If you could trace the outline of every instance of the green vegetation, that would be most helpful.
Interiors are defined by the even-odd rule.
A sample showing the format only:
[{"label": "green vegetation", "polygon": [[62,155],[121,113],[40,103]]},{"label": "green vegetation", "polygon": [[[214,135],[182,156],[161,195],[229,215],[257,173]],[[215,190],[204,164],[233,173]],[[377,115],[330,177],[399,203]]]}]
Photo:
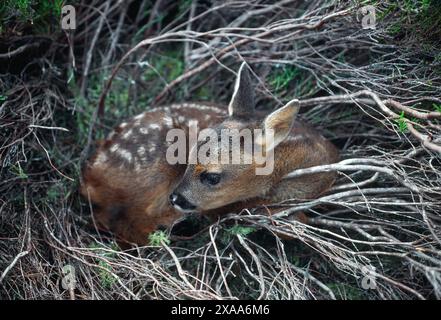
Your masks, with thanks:
[{"label": "green vegetation", "polygon": [[340,283],[330,283],[332,284],[327,284],[327,285],[332,291],[335,295],[337,299],[350,300],[361,300],[366,299],[366,297],[365,293],[362,289],[352,286],[348,284]]},{"label": "green vegetation", "polygon": [[[285,90],[289,91],[289,96],[296,97],[301,97],[312,93],[318,88],[315,88],[314,83],[311,79],[309,74],[305,72],[301,69],[295,66],[289,65],[288,66],[276,67],[276,69],[269,77],[269,83],[272,89],[275,93],[280,94]],[[337,58],[344,61],[344,56],[341,55]]]},{"label": "green vegetation", "polygon": [[397,35],[398,34],[402,31],[401,25],[400,23],[396,23],[391,25],[390,26],[388,29],[388,33],[393,36]]},{"label": "green vegetation", "polygon": [[280,69],[275,72],[271,80],[270,79],[270,84],[274,89],[275,91],[279,91],[287,87],[291,81],[296,80],[294,79],[300,75],[300,70],[294,66],[289,66]]},{"label": "green vegetation", "polygon": [[228,229],[227,230],[228,233],[233,236],[240,235],[244,237],[245,237],[254,232],[257,230],[253,227],[247,227],[239,225],[236,225]]},{"label": "green vegetation", "polygon": [[[111,288],[116,281],[115,275],[112,275],[112,267],[108,261],[108,260],[117,258],[116,251],[118,251],[118,246],[113,242],[110,248],[105,247],[97,243],[92,243],[89,248],[94,250],[96,255],[103,258],[98,258],[98,275],[100,282],[103,287],[107,289]],[[111,250],[105,250],[109,248]]]},{"label": "green vegetation", "polygon": [[17,31],[24,27],[32,26],[32,29],[39,33],[46,33],[52,31],[55,26],[54,21],[58,21],[61,15],[61,11],[64,0],[7,0],[0,3],[0,18],[1,22],[0,27],[0,32],[13,31]]},{"label": "green vegetation", "polygon": [[396,123],[400,132],[403,133],[405,133],[407,130],[407,125],[405,116],[404,111],[402,111],[399,116],[399,117],[396,121]]},{"label": "green vegetation", "polygon": [[23,170],[19,162],[18,161],[16,165],[12,165],[10,170],[11,172],[12,173],[17,176],[21,179],[27,179],[28,177],[28,176]]},{"label": "green vegetation", "polygon": [[152,246],[161,246],[164,244],[168,245],[170,244],[170,240],[168,236],[164,231],[160,230],[159,230],[152,233],[150,233],[148,237],[149,243]]},{"label": "green vegetation", "polygon": [[401,111],[401,112],[398,119],[394,120],[396,121],[396,124],[401,134],[402,133],[406,133],[408,130],[407,125],[407,121],[409,121],[409,120],[413,123],[420,123],[421,120],[417,118],[413,117],[409,119],[406,118],[405,115],[404,111]]},{"label": "green vegetation", "polygon": [[[388,34],[396,38],[402,38],[402,40],[413,39],[419,39],[418,45],[427,48],[423,51],[430,51],[432,48],[432,44],[435,44],[441,36],[441,0],[403,0],[405,1],[384,2],[376,1],[370,2],[378,9],[377,14],[377,20],[380,22],[385,22]],[[393,18],[395,22],[388,24],[387,21]]]},{"label": "green vegetation", "polygon": [[[1,265],[8,266],[22,250],[22,244],[32,238],[33,255],[25,257],[6,275],[0,296],[45,299],[58,295],[59,266],[74,258],[81,284],[74,292],[77,299],[94,298],[112,299],[126,297],[125,286],[142,299],[159,298],[181,299],[203,297],[256,299],[329,298],[321,283],[327,284],[338,299],[416,298],[397,284],[402,283],[427,298],[436,298],[438,283],[430,276],[434,262],[416,254],[423,249],[435,252],[439,247],[424,222],[405,214],[419,212],[418,201],[412,204],[411,192],[367,194],[311,206],[315,216],[340,223],[306,228],[293,226],[294,239],[282,242],[259,221],[227,215],[216,223],[200,215],[194,215],[175,225],[170,234],[161,230],[144,237],[151,246],[138,248],[134,257],[111,244],[112,235],[95,230],[89,202],[79,194],[80,172],[93,152],[93,144],[109,132],[113,126],[153,106],[152,102],[169,84],[187,72],[182,41],[204,41],[215,54],[247,35],[248,40],[220,57],[220,62],[234,70],[244,58],[259,76],[265,75],[269,90],[282,102],[296,97],[306,99],[355,92],[362,88],[372,89],[382,97],[398,97],[403,104],[422,112],[441,111],[441,105],[436,99],[439,95],[441,52],[435,41],[438,34],[440,11],[433,0],[391,2],[369,1],[376,6],[378,28],[374,31],[361,29],[359,24],[350,25],[345,15],[328,20],[319,28],[298,34],[287,30],[266,35],[260,42],[253,38],[271,24],[282,25],[291,21],[314,23],[317,17],[342,8],[344,3],[309,14],[307,1],[272,7],[270,12],[248,18],[240,6],[227,4],[222,10],[223,16],[209,4],[182,0],[162,6],[158,13],[152,15],[154,2],[130,3],[130,8],[112,5],[108,15],[86,1],[77,2],[81,11],[77,32],[69,33],[71,43],[60,32],[59,19],[62,1],[5,0],[0,3],[0,33],[7,41],[2,54],[28,44],[33,45],[0,67],[14,66],[0,81],[0,114],[6,121],[0,136],[4,141],[1,163],[5,182],[1,190],[7,202],[2,208]],[[418,144],[408,129],[412,123],[419,132],[436,135],[436,127],[427,127],[428,121],[415,119],[411,114],[394,110],[398,115],[390,121],[400,136],[389,134],[390,122],[385,124],[371,107],[324,103],[302,109],[300,116],[333,141],[347,158],[374,158],[387,164]],[[228,104],[234,84],[234,75],[216,62],[173,86],[154,107],[176,102],[205,100],[222,104]],[[415,158],[422,166],[396,165],[392,169],[404,182],[420,185],[429,215],[434,217],[439,210],[429,191],[437,186],[431,174],[433,155],[423,151]],[[359,224],[386,225],[393,241],[385,243],[390,251],[409,252],[417,261],[411,265],[402,257],[385,255],[372,259],[370,236],[353,230]],[[146,37],[159,40],[131,55],[116,74],[106,98],[104,114],[92,125],[98,102],[112,70],[125,53]],[[377,290],[362,290],[358,262],[370,260],[385,278],[395,279],[393,283],[381,280]],[[172,243],[174,252],[188,278],[202,289],[195,295],[183,281],[165,246]],[[401,179],[381,174],[379,180],[365,188],[401,187]],[[341,175],[337,184],[364,181],[372,175],[362,171],[348,177]],[[256,89],[259,110],[268,110],[272,107],[266,94]],[[196,6],[195,16],[212,9],[206,17],[192,21],[190,33],[187,28],[192,4]],[[192,52],[193,66],[202,66],[211,56]],[[243,36],[229,36],[231,29],[220,30],[240,20],[247,18],[236,32]],[[99,20],[103,17],[104,25],[96,43],[92,44]],[[42,38],[51,38],[50,51],[44,42],[33,47]],[[83,76],[88,55],[92,59],[87,76]],[[363,229],[373,237],[378,236],[376,228]],[[91,148],[86,149],[91,126]],[[43,276],[34,278],[35,270],[40,270]],[[344,237],[345,241],[335,241],[334,235]],[[271,225],[273,232],[284,226]],[[55,127],[67,128],[68,132],[52,129]],[[262,2],[262,8],[268,7],[271,2]],[[147,268],[153,262],[159,269]],[[415,249],[407,244],[419,242]],[[112,57],[105,59],[113,46]],[[124,16],[120,30],[115,29]],[[292,207],[304,205],[293,201]],[[420,101],[415,107],[411,101]]]},{"label": "green vegetation", "polygon": [[[123,77],[116,77],[112,83],[112,88],[108,93],[105,101],[105,118],[103,119],[107,129],[103,127],[96,127],[94,135],[95,139],[103,139],[108,132],[108,128],[112,127],[122,120],[146,110],[152,101],[163,89],[165,84],[175,79],[183,73],[184,69],[184,64],[181,51],[177,50],[169,50],[161,53],[152,54],[152,58],[147,62],[142,62],[143,72],[141,75],[142,85],[138,86],[137,93],[137,101],[133,101],[132,88],[136,86],[134,80]],[[74,74],[70,77],[69,88],[76,97],[76,104],[79,112],[75,112],[78,144],[86,144],[91,119],[92,119],[105,84],[108,79],[108,73],[99,73],[89,76],[87,88],[87,97],[81,97],[80,93],[79,84],[76,80]],[[202,87],[195,93],[196,99],[206,99],[211,96],[206,88]],[[182,92],[179,90],[175,93],[178,98]],[[142,90],[143,86],[148,88],[148,90]]]},{"label": "green vegetation", "polygon": [[163,81],[169,82],[173,80],[182,74],[184,70],[184,63],[182,54],[182,50],[170,50],[154,56],[152,58],[147,64],[148,68],[143,76],[143,80],[148,81],[157,80],[159,76]]},{"label": "green vegetation", "polygon": [[103,287],[108,289],[112,287],[112,285],[116,282],[116,278],[112,275],[111,270],[112,272],[112,267],[109,263],[104,260],[100,260],[98,263],[99,268],[98,273],[100,280],[100,282]]},{"label": "green vegetation", "polygon": [[219,239],[221,243],[226,244],[235,239],[237,235],[239,235],[243,237],[247,237],[248,236],[252,233],[256,231],[256,228],[239,225],[235,225],[231,227],[223,229],[220,234],[221,235],[217,238]]}]

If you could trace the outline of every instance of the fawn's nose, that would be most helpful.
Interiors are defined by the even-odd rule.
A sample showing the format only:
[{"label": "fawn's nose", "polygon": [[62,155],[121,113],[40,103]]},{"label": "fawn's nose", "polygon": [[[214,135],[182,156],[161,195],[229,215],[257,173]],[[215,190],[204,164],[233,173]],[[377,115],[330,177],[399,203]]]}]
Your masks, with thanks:
[{"label": "fawn's nose", "polygon": [[191,203],[184,197],[179,193],[175,192],[173,192],[169,197],[170,203],[176,208],[183,211],[190,211],[195,209],[197,207]]}]

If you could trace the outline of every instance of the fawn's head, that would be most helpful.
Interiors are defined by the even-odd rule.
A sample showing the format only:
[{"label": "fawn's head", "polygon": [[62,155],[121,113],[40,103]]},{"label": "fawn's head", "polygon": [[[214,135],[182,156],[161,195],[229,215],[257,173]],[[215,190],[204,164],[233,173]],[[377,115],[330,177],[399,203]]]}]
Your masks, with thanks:
[{"label": "fawn's head", "polygon": [[201,131],[198,142],[190,151],[189,157],[196,159],[195,164],[188,164],[184,176],[170,197],[170,201],[175,208],[181,211],[188,212],[195,211],[199,212],[218,208],[236,202],[260,196],[271,188],[273,179],[271,172],[258,174],[256,170],[263,169],[269,161],[273,161],[273,151],[288,135],[299,108],[298,101],[294,100],[262,119],[255,116],[254,103],[254,91],[246,64],[244,62],[239,69],[233,94],[228,109],[230,116],[217,127],[208,132]]}]

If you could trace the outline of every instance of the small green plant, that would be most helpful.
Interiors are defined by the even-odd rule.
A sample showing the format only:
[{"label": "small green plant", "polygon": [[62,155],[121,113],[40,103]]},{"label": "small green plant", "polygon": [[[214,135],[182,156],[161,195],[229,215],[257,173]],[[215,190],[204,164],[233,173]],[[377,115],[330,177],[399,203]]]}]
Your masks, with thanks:
[{"label": "small green plant", "polygon": [[301,262],[299,257],[295,256],[291,257],[291,262],[294,266],[299,267]]},{"label": "small green plant", "polygon": [[161,246],[164,244],[168,245],[170,244],[170,240],[166,233],[163,231],[161,229],[150,234],[149,235],[148,237],[149,243],[152,246]]},{"label": "small green plant", "polygon": [[7,96],[3,95],[0,95],[0,102],[6,101],[7,100]]},{"label": "small green plant", "polygon": [[23,170],[19,162],[16,163],[18,164],[11,166],[11,173],[12,173],[17,176],[21,179],[27,179],[28,177],[28,176]]},{"label": "small green plant", "polygon": [[270,85],[273,87],[275,91],[279,91],[287,87],[289,83],[293,80],[300,74],[300,70],[294,66],[289,66],[277,71],[272,77],[270,80]]},{"label": "small green plant", "polygon": [[237,225],[236,225],[231,228],[227,229],[227,232],[231,235],[235,236],[236,235],[240,235],[244,237],[245,237],[253,232],[254,232],[257,230],[253,227],[248,227]]},{"label": "small green plant", "polygon": [[432,105],[435,111],[439,112],[440,114],[441,112],[441,104],[437,104],[433,103]]},{"label": "small green plant", "polygon": [[393,24],[387,29],[389,30],[387,30],[390,35],[394,36],[400,33],[401,31],[401,25],[398,23],[394,24]]},{"label": "small green plant", "polygon": [[113,242],[108,251],[107,248],[95,242],[89,245],[89,248],[94,250],[99,257],[97,258],[98,262],[98,276],[100,280],[101,285],[105,288],[109,289],[116,281],[115,275],[112,275],[112,267],[107,260],[102,258],[112,259],[116,257],[116,251],[118,251],[118,246]]},{"label": "small green plant", "polygon": [[221,232],[219,239],[222,243],[226,244],[233,240],[238,234],[242,237],[246,237],[253,232],[257,230],[253,227],[249,227],[238,225],[234,226],[230,228],[226,228],[223,232]]},{"label": "small green plant", "polygon": [[184,63],[182,53],[179,51],[167,51],[153,57],[149,63],[153,68],[148,68],[144,74],[144,81],[158,81],[158,71],[165,80],[169,82],[175,79],[183,73],[184,69]]},{"label": "small green plant", "polygon": [[398,128],[401,133],[405,133],[407,130],[407,125],[406,121],[407,119],[405,118],[404,111],[402,111],[399,116],[399,117],[396,121]]},{"label": "small green plant", "polygon": [[[16,0],[15,3],[15,8],[19,11],[21,16],[26,19],[30,19],[32,15],[31,1],[29,0]],[[8,5],[12,7],[14,5],[13,4],[10,0],[8,4]]]},{"label": "small green plant", "polygon": [[100,279],[100,282],[103,287],[108,289],[112,287],[112,285],[116,282],[116,278],[111,274],[112,267],[108,262],[104,260],[100,260],[98,263],[99,267],[98,275]]},{"label": "small green plant", "polygon": [[46,194],[46,198],[50,201],[55,201],[59,198],[60,194],[60,190],[59,186],[55,185],[51,185],[47,190]]},{"label": "small green plant", "polygon": [[411,120],[411,122],[416,123],[420,123],[420,119],[413,117],[409,120]]}]

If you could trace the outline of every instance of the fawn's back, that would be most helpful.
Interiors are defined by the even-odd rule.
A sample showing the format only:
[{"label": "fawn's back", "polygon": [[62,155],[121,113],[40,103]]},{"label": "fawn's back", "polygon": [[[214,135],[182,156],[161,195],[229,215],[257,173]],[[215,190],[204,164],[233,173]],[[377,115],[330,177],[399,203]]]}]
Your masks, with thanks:
[{"label": "fawn's back", "polygon": [[[119,125],[99,147],[96,153],[89,161],[84,171],[81,192],[92,204],[94,216],[100,228],[112,231],[122,241],[145,244],[149,233],[162,226],[167,227],[184,216],[183,212],[194,211],[204,214],[217,214],[293,198],[306,199],[317,197],[331,186],[335,178],[335,173],[323,173],[292,179],[282,178],[295,169],[336,162],[339,156],[337,149],[316,131],[305,124],[294,120],[298,110],[298,104],[293,101],[263,118],[254,113],[253,91],[248,74],[243,64],[239,71],[234,93],[227,112],[227,107],[212,105],[184,103],[161,107],[143,113]],[[274,170],[269,175],[255,176],[256,163],[246,164],[170,164],[165,157],[171,142],[165,138],[170,129],[182,129],[187,136],[192,125],[201,130],[205,128],[236,128],[263,128],[264,132],[274,131],[274,141],[270,144],[263,144],[266,153],[274,151]]]},{"label": "fawn's back", "polygon": [[185,170],[185,165],[170,165],[166,160],[165,154],[170,143],[166,141],[166,133],[173,128],[183,129],[187,133],[190,125],[197,125],[201,128],[211,127],[221,122],[227,116],[226,111],[215,106],[196,104],[174,104],[169,106],[161,107],[138,115],[121,124],[101,143],[96,153],[89,161],[83,173],[83,184],[80,192],[89,200],[93,206],[94,215],[99,227],[112,231],[123,240],[138,243],[145,243],[149,233],[162,226],[168,226],[183,215],[170,206],[168,198],[181,177]]}]

